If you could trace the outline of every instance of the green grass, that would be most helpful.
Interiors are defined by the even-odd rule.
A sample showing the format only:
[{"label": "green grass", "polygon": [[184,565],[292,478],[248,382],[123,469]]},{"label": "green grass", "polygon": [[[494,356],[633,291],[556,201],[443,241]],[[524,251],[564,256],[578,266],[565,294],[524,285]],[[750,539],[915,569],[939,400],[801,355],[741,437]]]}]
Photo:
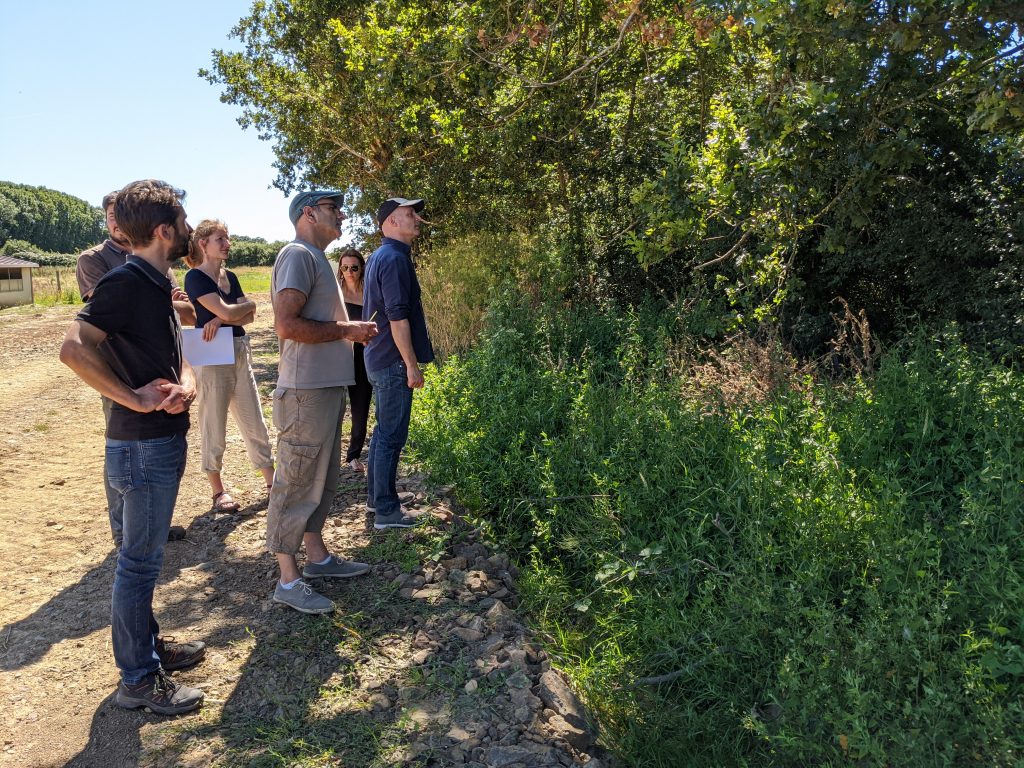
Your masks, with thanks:
[{"label": "green grass", "polygon": [[[33,285],[34,307],[47,307],[62,304],[81,304],[74,267],[41,267],[33,270]],[[247,294],[269,292],[271,267],[240,267],[232,270],[238,277],[243,290]],[[188,269],[181,268],[174,270],[179,285],[183,285],[184,276]],[[4,311],[13,311],[19,308],[11,308]],[[58,273],[60,289],[58,291]]]},{"label": "green grass", "polygon": [[[237,277],[244,293],[248,294],[265,292],[269,292],[270,286],[271,267],[232,267],[229,261],[228,267]],[[185,274],[189,271],[187,267],[180,267],[175,269],[175,273],[178,284],[183,286]]]},{"label": "green grass", "polygon": [[798,379],[766,399],[728,405],[690,397],[692,372],[663,365],[682,334],[674,315],[513,306],[497,309],[480,347],[434,374],[415,402],[413,443],[437,481],[452,484],[522,567],[526,604],[541,629],[554,639],[551,650],[600,717],[606,741],[628,766],[673,766],[683,754],[694,764],[799,766],[859,761],[874,765],[1017,765],[1024,757],[1024,415],[1024,375],[972,355],[952,336],[918,340],[888,354],[874,380],[839,385]]},{"label": "green grass", "polygon": [[360,556],[371,562],[395,562],[407,573],[423,562],[438,559],[443,551],[450,535],[439,522],[430,517],[426,522],[418,526],[414,535],[404,534],[395,535],[394,531],[385,531],[375,532],[370,544]]},{"label": "green grass", "polygon": [[74,267],[41,267],[33,270],[33,297],[35,306],[52,306],[60,304],[82,304],[78,290],[78,286]]},{"label": "green grass", "polygon": [[398,716],[386,720],[373,715],[367,706],[355,704],[364,655],[373,663],[376,641],[393,631],[382,618],[381,595],[377,590],[359,593],[345,591],[340,598],[343,610],[330,616],[296,617],[287,631],[245,640],[245,646],[251,650],[231,699],[223,710],[203,711],[204,721],[176,728],[172,723],[145,757],[144,765],[173,764],[193,746],[212,751],[214,766],[307,766],[340,765],[379,768],[393,764],[392,754],[405,743],[408,729]]},{"label": "green grass", "polygon": [[247,294],[263,292],[269,292],[270,288],[271,267],[239,267],[231,269],[238,278],[244,292]]}]

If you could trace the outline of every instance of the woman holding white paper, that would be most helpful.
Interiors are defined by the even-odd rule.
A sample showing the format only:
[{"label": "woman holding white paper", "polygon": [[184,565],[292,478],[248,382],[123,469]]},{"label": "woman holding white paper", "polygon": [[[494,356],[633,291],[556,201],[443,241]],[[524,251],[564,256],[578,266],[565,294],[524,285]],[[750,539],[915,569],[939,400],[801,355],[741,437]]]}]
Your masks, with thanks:
[{"label": "woman holding white paper", "polygon": [[213,496],[214,511],[231,512],[239,510],[239,504],[226,492],[221,476],[225,445],[227,412],[229,408],[245,441],[251,463],[262,472],[268,491],[272,484],[274,471],[271,447],[253,371],[250,344],[243,327],[254,319],[256,303],[245,296],[235,274],[224,267],[231,247],[226,224],[217,220],[203,220],[192,234],[193,252],[186,260],[192,268],[185,275],[184,286],[196,310],[196,328],[203,328],[203,341],[211,341],[221,328],[230,328],[233,336],[234,364],[204,365],[195,368],[200,425],[202,468],[207,473]]}]

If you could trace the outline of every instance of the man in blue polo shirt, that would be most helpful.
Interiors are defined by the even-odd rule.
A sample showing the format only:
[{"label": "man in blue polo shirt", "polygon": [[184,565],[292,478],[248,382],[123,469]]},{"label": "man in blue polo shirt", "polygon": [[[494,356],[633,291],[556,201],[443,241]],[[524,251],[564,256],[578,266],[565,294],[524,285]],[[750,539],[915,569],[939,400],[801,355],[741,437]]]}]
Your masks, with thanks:
[{"label": "man in blue polo shirt", "polygon": [[106,430],[105,470],[110,484],[123,502],[123,538],[118,555],[112,594],[112,650],[122,678],[115,699],[122,708],[146,707],[156,713],[172,715],[196,709],[203,700],[203,691],[177,684],[164,673],[200,662],[206,650],[203,643],[172,643],[161,638],[152,609],[153,592],[162,566],[165,543],[186,459],[189,408],[196,394],[192,369],[182,355],[180,323],[172,305],[172,286],[166,274],[170,264],[189,253],[191,231],[181,204],[184,193],[161,181],[149,180],[130,183],[117,194],[114,204],[117,223],[134,247],[126,263],[107,272],[97,284],[91,298],[68,329],[60,351],[60,360],[113,404]]},{"label": "man in blue polo shirt", "polygon": [[363,316],[376,320],[378,333],[365,348],[364,357],[368,378],[373,386],[376,403],[376,423],[369,447],[367,508],[375,512],[375,529],[406,528],[416,525],[418,520],[402,508],[397,495],[396,481],[399,458],[408,436],[413,390],[422,387],[424,382],[420,365],[434,361],[434,356],[421,301],[421,292],[411,257],[411,245],[419,233],[423,220],[418,214],[425,207],[422,200],[391,198],[379,207],[376,218],[384,237],[381,245],[370,257],[365,273]]}]

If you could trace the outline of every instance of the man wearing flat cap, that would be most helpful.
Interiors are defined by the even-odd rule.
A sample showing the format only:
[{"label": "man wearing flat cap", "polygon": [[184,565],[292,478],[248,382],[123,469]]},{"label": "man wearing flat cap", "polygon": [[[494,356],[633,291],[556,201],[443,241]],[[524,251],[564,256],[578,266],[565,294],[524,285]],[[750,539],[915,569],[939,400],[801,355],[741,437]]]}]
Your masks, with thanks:
[{"label": "man wearing flat cap", "polygon": [[[331,600],[315,591],[304,578],[349,578],[367,573],[369,565],[340,559],[328,552],[321,534],[339,481],[341,424],[345,409],[347,386],[354,383],[352,342],[365,343],[377,334],[375,323],[349,321],[332,267],[323,250],[341,234],[343,193],[332,190],[317,190],[298,193],[290,203],[289,214],[297,235],[276,257],[271,276],[271,295],[281,352],[277,387],[273,394],[273,420],[278,432],[277,463],[267,515],[267,546],[277,557],[281,574],[272,598],[303,613],[328,613],[336,608]],[[295,554],[305,545],[306,561],[300,575]]]},{"label": "man wearing flat cap", "polygon": [[368,378],[373,386],[376,403],[376,423],[369,447],[367,508],[375,512],[375,529],[406,528],[416,525],[418,521],[401,506],[397,494],[396,481],[399,458],[408,436],[413,390],[424,386],[420,366],[435,360],[421,301],[421,293],[411,256],[411,246],[420,231],[424,201],[391,197],[378,208],[376,219],[384,237],[381,246],[370,256],[364,280],[364,317],[376,317],[378,334],[365,348],[364,357]]}]

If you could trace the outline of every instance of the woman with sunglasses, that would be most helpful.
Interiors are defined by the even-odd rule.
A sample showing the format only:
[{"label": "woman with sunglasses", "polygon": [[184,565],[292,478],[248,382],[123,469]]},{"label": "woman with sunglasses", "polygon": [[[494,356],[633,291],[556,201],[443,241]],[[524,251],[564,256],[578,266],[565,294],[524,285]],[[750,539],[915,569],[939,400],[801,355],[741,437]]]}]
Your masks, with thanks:
[{"label": "woman with sunglasses", "polygon": [[[348,387],[349,398],[351,405],[352,429],[345,462],[352,470],[362,473],[366,470],[359,458],[366,440],[367,425],[372,393],[372,386],[367,377],[363,355],[364,345],[354,342],[355,384]],[[353,248],[349,248],[341,252],[339,260],[338,277],[349,318],[352,322],[362,320],[363,290],[363,282],[365,262],[359,251]]]},{"label": "woman with sunglasses", "polygon": [[245,296],[235,274],[224,267],[231,245],[226,225],[219,220],[202,220],[192,234],[193,252],[186,260],[191,268],[185,275],[184,286],[196,310],[196,328],[203,327],[203,340],[211,341],[221,326],[230,327],[233,333],[234,364],[200,366],[195,369],[200,427],[202,468],[207,474],[213,497],[213,510],[220,512],[235,512],[240,506],[226,491],[221,478],[221,472],[226,442],[226,412],[230,409],[246,445],[251,462],[262,474],[268,490],[272,486],[274,467],[268,433],[253,372],[250,343],[243,326],[253,321],[256,303]]}]

